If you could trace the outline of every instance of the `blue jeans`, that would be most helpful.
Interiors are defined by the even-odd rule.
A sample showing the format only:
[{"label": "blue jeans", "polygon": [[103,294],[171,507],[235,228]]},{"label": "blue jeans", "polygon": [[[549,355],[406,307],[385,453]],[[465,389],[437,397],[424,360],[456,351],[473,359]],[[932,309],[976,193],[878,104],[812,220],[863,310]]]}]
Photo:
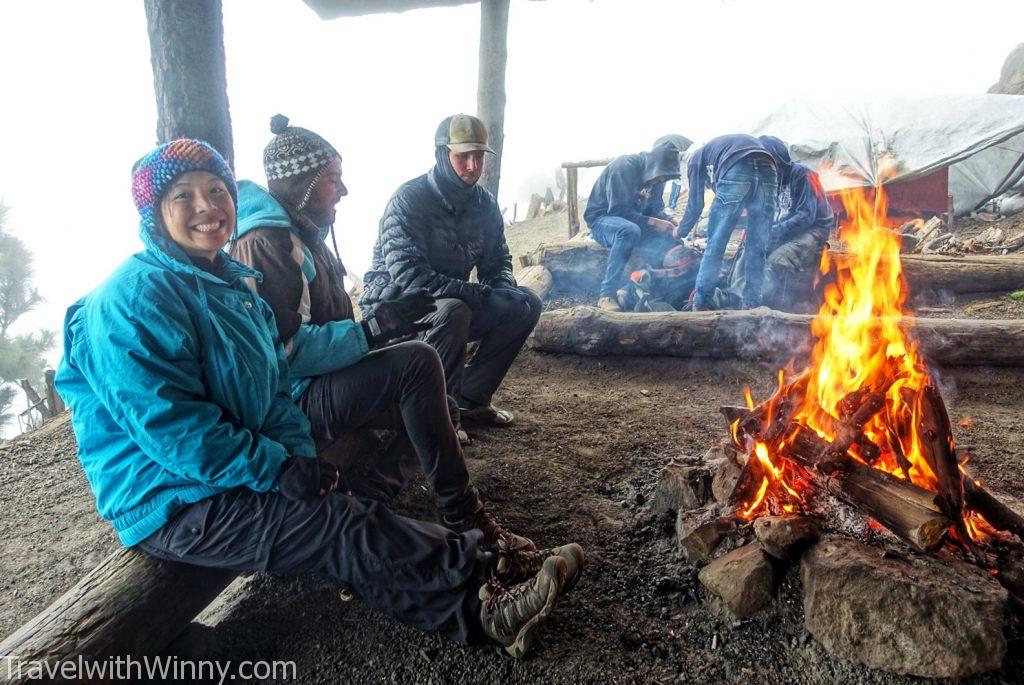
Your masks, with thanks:
[{"label": "blue jeans", "polygon": [[600,287],[600,297],[615,298],[617,290],[624,285],[625,279],[624,270],[635,248],[642,242],[661,241],[665,243],[663,252],[667,252],[674,242],[671,238],[648,226],[641,227],[634,223],[621,217],[610,215],[598,217],[590,227],[592,238],[601,245],[610,249],[605,275]]},{"label": "blue jeans", "polygon": [[774,162],[767,156],[753,155],[741,159],[728,169],[716,185],[715,196],[709,213],[708,244],[698,272],[694,305],[695,309],[710,306],[719,277],[725,250],[730,237],[744,209],[748,212],[744,250],[748,256],[743,261],[744,286],[742,297],[744,307],[756,307],[761,301],[766,255],[766,243],[776,205],[777,177]]}]

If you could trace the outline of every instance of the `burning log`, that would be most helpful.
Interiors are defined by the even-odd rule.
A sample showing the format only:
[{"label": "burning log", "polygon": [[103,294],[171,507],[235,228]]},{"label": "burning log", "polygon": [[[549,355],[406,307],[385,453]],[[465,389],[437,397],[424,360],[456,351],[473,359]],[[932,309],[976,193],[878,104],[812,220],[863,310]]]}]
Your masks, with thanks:
[{"label": "burning log", "polygon": [[[830,443],[809,429],[789,422],[784,416],[786,428],[780,432],[787,435],[781,455],[802,467],[813,487],[836,497],[883,524],[899,537],[923,552],[940,546],[953,521],[945,512],[937,494],[857,461],[847,454],[848,448],[857,440],[864,425],[883,405],[881,395],[865,393],[859,398],[848,398],[847,407],[848,419],[839,423],[837,439]],[[749,502],[764,474],[758,459],[749,458],[730,501],[735,504]],[[758,434],[740,433],[736,437],[759,440],[766,436]],[[766,411],[764,404],[747,413],[751,415]],[[750,426],[748,418],[740,417],[738,426]],[[768,427],[763,433],[780,431],[775,425]],[[724,414],[736,416],[737,412],[733,410]]]},{"label": "burning log", "polygon": [[938,495],[892,475],[856,461],[847,455],[841,457],[839,470],[826,473],[822,469],[833,464],[819,460],[819,455],[832,452],[831,445],[808,429],[799,426],[791,441],[787,441],[783,456],[800,464],[811,474],[812,482],[818,487],[878,521],[899,537],[922,551],[933,550],[940,545],[953,522],[942,509]]},{"label": "burning log", "polygon": [[988,523],[997,529],[1011,532],[1024,541],[1024,518],[1008,507],[970,477],[965,475],[963,481],[965,501],[968,506],[982,515]]},{"label": "burning log", "polygon": [[[746,311],[632,313],[610,312],[590,307],[545,311],[530,339],[530,346],[541,351],[589,355],[666,356],[694,358],[745,359],[784,363],[794,356],[803,356],[810,348],[810,324],[815,317],[761,309]],[[933,362],[950,365],[1024,366],[1024,320],[913,319],[908,321],[922,349]]]},{"label": "burning log", "polygon": [[964,502],[963,481],[952,443],[952,431],[946,408],[940,394],[936,388],[929,384],[922,391],[920,404],[922,429],[920,433],[923,439],[921,447],[923,456],[936,477],[938,492],[945,511],[955,521],[961,522]]}]

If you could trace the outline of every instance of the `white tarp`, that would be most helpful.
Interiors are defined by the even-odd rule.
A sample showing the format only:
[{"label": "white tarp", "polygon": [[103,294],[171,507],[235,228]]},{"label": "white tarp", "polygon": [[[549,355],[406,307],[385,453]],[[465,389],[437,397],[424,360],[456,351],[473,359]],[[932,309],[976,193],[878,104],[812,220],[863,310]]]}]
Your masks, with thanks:
[{"label": "white tarp", "polygon": [[949,187],[957,214],[964,214],[1021,183],[1024,178],[1024,95],[960,95],[866,100],[855,102],[794,100],[778,108],[755,126],[752,133],[777,136],[789,145],[793,159],[821,172],[823,185],[829,190],[916,178],[949,165]]}]

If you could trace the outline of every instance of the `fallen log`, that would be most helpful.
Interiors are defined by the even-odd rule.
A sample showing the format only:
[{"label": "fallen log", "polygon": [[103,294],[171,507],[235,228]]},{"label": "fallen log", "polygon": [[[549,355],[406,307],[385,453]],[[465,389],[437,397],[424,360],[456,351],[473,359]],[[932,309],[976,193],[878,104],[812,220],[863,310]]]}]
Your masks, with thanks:
[{"label": "fallen log", "polygon": [[[974,255],[962,257],[941,255],[902,254],[900,258],[912,294],[917,295],[942,291],[961,294],[969,293],[1006,292],[1018,290],[1024,282],[1024,258],[1017,256]],[[552,272],[556,288],[563,290],[578,289],[585,291],[596,290],[604,273],[608,250],[596,244],[563,243],[559,244],[543,245],[528,258],[529,264],[542,264]],[[631,269],[650,261],[651,255],[634,255],[626,269]],[[837,250],[832,253],[836,259],[842,259],[846,253]]]},{"label": "fallen log", "polygon": [[[810,323],[814,317],[762,309],[743,311],[630,313],[609,312],[592,307],[575,307],[544,312],[530,339],[531,348],[542,351],[590,355],[661,356],[771,361],[782,365],[791,358],[805,356],[811,343]],[[1024,320],[974,320],[915,318],[906,321],[928,359],[942,365],[1024,366]]]},{"label": "fallen log", "polygon": [[[0,643],[0,668],[7,667],[5,683],[39,682],[29,678],[33,671],[26,665],[20,676],[9,667],[32,662],[45,663],[57,668],[63,663],[77,660],[101,662],[113,658],[130,656],[138,658],[159,653],[238,576],[237,572],[161,560],[129,547],[113,553],[93,569],[76,585]],[[366,457],[380,458],[389,449],[405,449],[393,434],[381,435],[379,431],[353,430],[345,433],[336,442],[316,445],[319,456],[342,466],[343,471],[359,472]],[[110,667],[106,681],[93,678],[89,682],[112,682],[116,673]]]},{"label": "fallen log", "polygon": [[72,588],[29,622],[0,643],[0,664],[26,664],[20,678],[15,670],[8,668],[7,683],[29,682],[28,662],[40,662],[53,665],[76,660],[99,661],[125,656],[140,657],[158,652],[171,642],[237,575],[234,571],[205,568],[158,560],[140,551],[123,548],[109,556]]},{"label": "fallen log", "polygon": [[546,267],[539,265],[531,265],[522,270],[517,276],[517,282],[519,286],[527,287],[535,293],[539,298],[543,299],[547,296],[551,289],[553,282],[552,274]]}]

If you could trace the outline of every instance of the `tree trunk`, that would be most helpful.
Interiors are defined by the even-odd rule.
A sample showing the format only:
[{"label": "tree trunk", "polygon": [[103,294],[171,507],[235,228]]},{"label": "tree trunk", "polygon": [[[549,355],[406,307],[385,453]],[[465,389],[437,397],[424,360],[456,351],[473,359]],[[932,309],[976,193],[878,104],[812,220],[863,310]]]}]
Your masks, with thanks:
[{"label": "tree trunk", "polygon": [[233,167],[233,147],[226,81],[221,0],[144,0],[149,35],[158,115],[157,140],[161,143],[184,137],[201,139],[214,146]]},{"label": "tree trunk", "polygon": [[[170,643],[237,575],[231,571],[203,568],[158,560],[140,551],[123,548],[109,556],[75,586],[28,623],[0,643],[0,662],[8,665],[36,661],[52,664],[79,659],[101,661],[114,657],[138,657],[156,653]],[[7,675],[11,683],[28,682],[27,677],[15,678],[16,672],[9,669]]]},{"label": "tree trunk", "polygon": [[499,185],[504,133],[504,113],[506,101],[505,78],[507,55],[507,34],[509,7],[509,0],[481,0],[481,24],[479,42],[479,68],[477,102],[478,117],[482,120],[488,131],[488,144],[496,153],[487,160],[479,183],[497,198]]},{"label": "tree trunk", "polygon": [[[978,256],[954,257],[942,255],[911,255],[903,254],[901,260],[912,296],[943,291],[961,294],[991,292],[1008,292],[1019,289],[1024,281],[1024,258],[1017,256]],[[596,290],[604,274],[608,253],[607,249],[591,244],[562,244],[544,245],[529,257],[530,264],[543,264],[552,272],[556,288],[563,291],[584,291]],[[640,264],[643,258],[634,256],[627,268]],[[837,258],[845,253],[835,251]]]},{"label": "tree trunk", "polygon": [[[663,356],[761,360],[783,364],[791,358],[806,356],[811,344],[810,324],[814,317],[761,309],[746,311],[631,313],[609,312],[590,307],[545,311],[529,341],[532,348],[542,351],[591,355]],[[909,320],[912,334],[919,342],[925,356],[931,361],[947,365],[1024,366],[1024,320],[918,319]]]}]

